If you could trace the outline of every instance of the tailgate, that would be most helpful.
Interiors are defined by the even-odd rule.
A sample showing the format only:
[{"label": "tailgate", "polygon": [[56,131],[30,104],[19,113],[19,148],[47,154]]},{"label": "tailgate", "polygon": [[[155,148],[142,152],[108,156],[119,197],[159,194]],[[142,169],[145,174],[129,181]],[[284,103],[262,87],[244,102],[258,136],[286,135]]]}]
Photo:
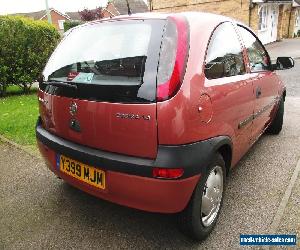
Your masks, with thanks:
[{"label": "tailgate", "polygon": [[56,49],[45,68],[39,90],[40,112],[44,128],[56,135],[79,144],[106,151],[147,158],[155,158],[157,153],[156,88],[156,81],[160,47],[165,25],[165,20],[155,19],[147,20],[134,20],[110,21],[88,24],[77,27],[66,36]]}]

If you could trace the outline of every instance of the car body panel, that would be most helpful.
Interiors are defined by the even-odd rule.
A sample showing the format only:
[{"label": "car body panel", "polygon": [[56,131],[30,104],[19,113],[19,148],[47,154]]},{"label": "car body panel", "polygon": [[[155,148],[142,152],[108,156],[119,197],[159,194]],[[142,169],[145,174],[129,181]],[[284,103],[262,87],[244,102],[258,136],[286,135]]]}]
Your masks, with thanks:
[{"label": "car body panel", "polygon": [[[124,104],[88,101],[52,95],[39,91],[39,98],[46,101],[40,103],[40,112],[45,128],[52,133],[61,137],[80,144],[112,152],[149,158],[155,158],[157,151],[157,139],[156,116],[156,104]],[[80,123],[80,131],[74,131],[70,126],[70,120],[75,119]],[[76,115],[70,114],[70,105],[75,102],[78,108]],[[135,115],[133,118],[129,115]]]}]

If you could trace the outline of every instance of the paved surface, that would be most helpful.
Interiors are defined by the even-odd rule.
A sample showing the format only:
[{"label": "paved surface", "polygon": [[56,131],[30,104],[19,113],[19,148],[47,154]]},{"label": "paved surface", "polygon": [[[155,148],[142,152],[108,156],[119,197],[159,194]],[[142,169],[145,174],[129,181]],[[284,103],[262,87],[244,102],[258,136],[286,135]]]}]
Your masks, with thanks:
[{"label": "paved surface", "polygon": [[[287,85],[288,95],[286,103],[285,121],[282,133],[278,136],[263,136],[242,160],[228,178],[228,185],[226,190],[224,204],[217,226],[209,238],[201,244],[192,242],[177,231],[174,216],[148,213],[134,210],[97,199],[78,190],[58,179],[47,169],[42,161],[4,143],[0,143],[0,249],[121,249],[239,249],[239,233],[267,233],[277,211],[300,156],[300,87],[300,79],[299,68],[300,60],[297,60],[298,66],[292,70],[280,72]],[[297,233],[300,237],[300,216],[299,212],[300,194],[300,176],[293,188],[292,193],[277,231],[281,233]]]},{"label": "paved surface", "polygon": [[280,56],[290,56],[294,58],[300,58],[300,38],[296,38],[294,39],[285,39],[280,42],[278,42],[272,43],[266,46],[267,49],[270,55],[271,59],[275,59]]}]

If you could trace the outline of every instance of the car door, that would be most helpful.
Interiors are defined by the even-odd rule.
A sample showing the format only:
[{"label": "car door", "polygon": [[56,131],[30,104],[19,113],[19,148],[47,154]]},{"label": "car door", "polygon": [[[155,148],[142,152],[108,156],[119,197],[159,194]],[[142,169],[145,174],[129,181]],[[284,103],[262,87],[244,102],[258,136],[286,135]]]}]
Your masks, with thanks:
[{"label": "car door", "polygon": [[254,108],[253,119],[253,124],[252,129],[251,136],[253,143],[263,133],[266,127],[270,120],[272,108],[275,104],[278,98],[279,91],[276,77],[275,73],[271,69],[270,58],[266,50],[262,44],[259,40],[250,30],[243,26],[238,26],[239,32],[241,36],[247,51],[248,59],[248,63],[247,67],[249,71],[250,75],[250,81],[252,81],[253,87]]},{"label": "car door", "polygon": [[218,26],[213,33],[208,46],[205,64],[205,77],[206,75],[205,85],[213,103],[214,115],[213,121],[220,126],[227,127],[233,130],[236,138],[232,138],[234,142],[233,162],[235,162],[249,149],[252,127],[252,119],[254,105],[253,98],[253,86],[251,81],[248,81],[249,75],[246,71],[244,59],[244,55],[242,45],[232,23],[226,22]]}]

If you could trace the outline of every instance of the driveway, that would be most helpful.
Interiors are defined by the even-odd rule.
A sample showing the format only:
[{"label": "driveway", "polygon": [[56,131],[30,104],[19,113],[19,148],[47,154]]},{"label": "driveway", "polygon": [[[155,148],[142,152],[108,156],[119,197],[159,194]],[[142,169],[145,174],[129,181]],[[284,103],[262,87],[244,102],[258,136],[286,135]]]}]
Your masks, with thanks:
[{"label": "driveway", "polygon": [[239,242],[239,234],[257,234],[268,233],[272,227],[277,233],[297,233],[299,243],[300,229],[300,215],[299,209],[300,186],[299,175],[288,196],[282,209],[282,202],[286,196],[293,175],[300,156],[300,74],[299,59],[295,69],[280,72],[287,83],[287,95],[284,125],[282,133],[278,136],[264,135],[250,150],[231,173],[227,180],[224,204],[217,226],[209,238],[201,244],[193,242],[177,231],[174,216],[148,213],[116,205],[93,197],[70,186],[54,176],[40,159],[31,156],[23,151],[4,143],[0,143],[0,249],[132,249],[240,249]]},{"label": "driveway", "polygon": [[272,59],[275,59],[280,56],[290,56],[294,58],[299,59],[300,57],[300,38],[296,38],[292,39],[285,39],[280,42],[276,42],[266,45],[266,47]]}]

